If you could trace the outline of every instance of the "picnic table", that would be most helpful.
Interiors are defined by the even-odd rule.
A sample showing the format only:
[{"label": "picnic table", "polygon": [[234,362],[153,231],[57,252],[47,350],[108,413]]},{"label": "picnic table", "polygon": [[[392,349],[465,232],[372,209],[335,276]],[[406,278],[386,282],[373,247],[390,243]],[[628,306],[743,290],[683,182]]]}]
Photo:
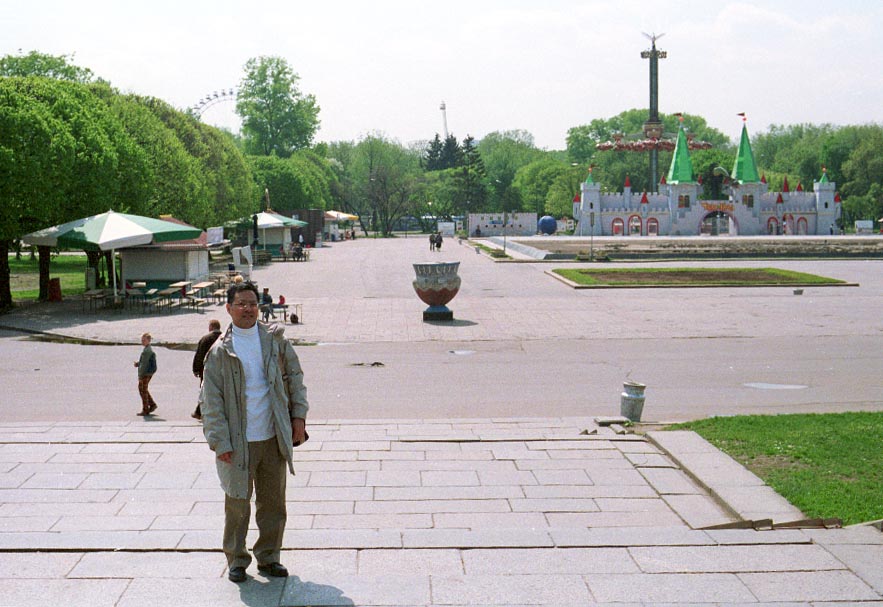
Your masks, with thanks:
[{"label": "picnic table", "polygon": [[156,294],[158,307],[164,307],[171,311],[173,296],[177,294],[180,298],[180,287],[169,286],[168,288],[160,290]]},{"label": "picnic table", "polygon": [[169,288],[176,288],[180,289],[188,287],[192,284],[192,281],[179,281],[169,285]]},{"label": "picnic table", "polygon": [[85,311],[86,306],[89,306],[90,311],[96,311],[98,302],[103,301],[107,295],[105,289],[92,289],[94,290],[89,290],[83,293],[83,310]]},{"label": "picnic table", "polygon": [[196,296],[201,298],[205,296],[204,291],[209,288],[214,286],[215,282],[213,281],[205,281],[193,284],[191,290],[188,294],[192,293]]},{"label": "picnic table", "polygon": [[143,303],[145,298],[145,294],[143,290],[139,288],[130,288],[126,290],[126,303],[131,307],[138,303]]}]

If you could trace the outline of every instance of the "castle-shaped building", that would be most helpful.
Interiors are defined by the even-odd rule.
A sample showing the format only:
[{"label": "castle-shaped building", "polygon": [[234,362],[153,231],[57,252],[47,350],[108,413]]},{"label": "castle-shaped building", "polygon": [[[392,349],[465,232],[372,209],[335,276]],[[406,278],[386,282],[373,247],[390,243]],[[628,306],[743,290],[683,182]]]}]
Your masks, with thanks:
[{"label": "castle-shaped building", "polygon": [[622,193],[601,193],[600,184],[594,182],[591,173],[582,185],[579,200],[574,200],[574,217],[578,220],[575,235],[608,236],[612,235],[633,236],[720,234],[739,235],[791,234],[806,235],[829,235],[838,231],[835,224],[841,213],[840,197],[835,192],[835,183],[829,180],[824,168],[820,180],[813,182],[813,192],[805,191],[799,184],[795,192],[790,191],[786,178],[782,192],[769,192],[765,178],[759,176],[751,148],[746,126],[743,124],[740,142],[729,184],[728,200],[698,200],[703,184],[694,180],[692,163],[684,130],[680,127],[670,169],[659,185],[659,193],[633,193],[627,176]]}]

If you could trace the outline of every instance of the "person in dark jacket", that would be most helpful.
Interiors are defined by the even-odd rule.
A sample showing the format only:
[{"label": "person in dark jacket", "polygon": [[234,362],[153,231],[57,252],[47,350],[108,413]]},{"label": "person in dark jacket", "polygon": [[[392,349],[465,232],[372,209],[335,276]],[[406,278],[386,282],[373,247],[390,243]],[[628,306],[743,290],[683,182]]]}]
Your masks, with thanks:
[{"label": "person in dark jacket", "polygon": [[260,298],[260,307],[263,322],[268,322],[271,316],[274,320],[276,317],[273,308],[273,300],[272,296],[269,292],[269,288],[264,288]]},{"label": "person in dark jacket", "polygon": [[[209,350],[221,334],[221,328],[220,321],[216,319],[209,320],[209,332],[200,339],[193,359],[192,368],[193,373],[200,381],[200,390],[202,386],[204,369],[204,362]],[[202,420],[201,408],[201,404],[198,403],[195,410],[191,415],[195,419]]]},{"label": "person in dark jacket", "polygon": [[138,388],[142,403],[142,410],[136,415],[143,416],[149,415],[158,407],[149,391],[148,385],[157,369],[156,357],[150,345],[153,337],[148,333],[144,333],[141,337],[141,341],[143,348],[139,361],[135,361],[134,365],[138,370]]}]

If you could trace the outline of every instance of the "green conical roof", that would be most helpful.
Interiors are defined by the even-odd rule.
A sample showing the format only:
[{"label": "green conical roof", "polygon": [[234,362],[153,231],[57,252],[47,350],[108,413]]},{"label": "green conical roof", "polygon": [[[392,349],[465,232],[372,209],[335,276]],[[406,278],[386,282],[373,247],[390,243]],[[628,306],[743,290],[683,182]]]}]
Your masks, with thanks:
[{"label": "green conical roof", "polygon": [[760,181],[749,139],[746,125],[743,123],[741,138],[734,166],[731,175],[732,179],[739,183],[756,183]]},{"label": "green conical roof", "polygon": [[666,180],[668,184],[687,183],[693,183],[693,169],[686,136],[682,126],[678,131],[678,136],[669,171]]},{"label": "green conical roof", "polygon": [[588,173],[588,175],[585,181],[586,184],[590,184],[590,185],[595,183],[593,179],[591,168]]},{"label": "green conical roof", "polygon": [[823,170],[823,173],[820,180],[819,179],[819,183],[829,183],[829,181],[826,170]]}]

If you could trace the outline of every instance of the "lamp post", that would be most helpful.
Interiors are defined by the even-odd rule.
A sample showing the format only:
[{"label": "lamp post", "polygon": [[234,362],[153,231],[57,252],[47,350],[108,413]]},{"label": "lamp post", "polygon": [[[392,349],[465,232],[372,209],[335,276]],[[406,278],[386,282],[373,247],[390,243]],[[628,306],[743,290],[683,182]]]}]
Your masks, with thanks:
[{"label": "lamp post", "polygon": [[372,225],[374,232],[374,238],[377,239],[377,222],[378,218],[377,213],[377,202],[375,190],[375,186],[376,180],[374,176],[370,176],[369,179],[370,191],[372,206]]}]

